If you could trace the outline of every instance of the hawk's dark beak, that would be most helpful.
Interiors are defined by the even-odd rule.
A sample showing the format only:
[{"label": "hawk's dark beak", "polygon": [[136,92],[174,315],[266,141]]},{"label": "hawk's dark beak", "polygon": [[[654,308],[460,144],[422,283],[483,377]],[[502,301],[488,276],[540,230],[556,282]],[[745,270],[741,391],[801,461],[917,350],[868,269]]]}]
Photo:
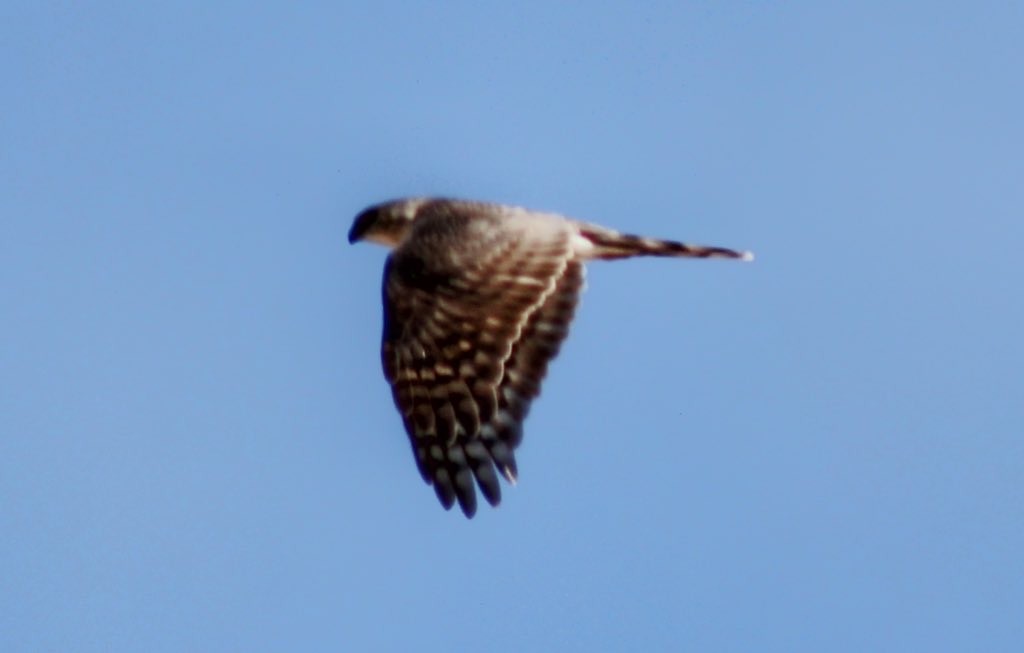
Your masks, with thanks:
[{"label": "hawk's dark beak", "polygon": [[367,230],[375,219],[376,213],[375,209],[367,209],[358,214],[353,223],[348,234],[348,242],[352,244],[362,240]]}]

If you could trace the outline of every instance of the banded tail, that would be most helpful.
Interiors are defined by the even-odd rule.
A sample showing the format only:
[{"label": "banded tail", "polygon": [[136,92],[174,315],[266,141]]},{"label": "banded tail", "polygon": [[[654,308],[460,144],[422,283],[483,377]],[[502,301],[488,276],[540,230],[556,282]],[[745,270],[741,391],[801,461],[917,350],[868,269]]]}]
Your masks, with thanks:
[{"label": "banded tail", "polygon": [[650,238],[616,232],[587,225],[580,228],[580,235],[593,245],[593,249],[586,253],[587,258],[610,260],[641,256],[712,258],[724,258],[751,261],[754,257],[753,253],[748,251],[740,251],[719,247],[704,246]]}]

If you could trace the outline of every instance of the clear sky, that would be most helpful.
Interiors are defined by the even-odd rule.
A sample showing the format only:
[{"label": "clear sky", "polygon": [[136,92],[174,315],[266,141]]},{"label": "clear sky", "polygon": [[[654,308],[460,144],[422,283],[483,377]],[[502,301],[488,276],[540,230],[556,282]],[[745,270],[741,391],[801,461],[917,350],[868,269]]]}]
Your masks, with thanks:
[{"label": "clear sky", "polygon": [[[90,3],[6,1],[0,15],[0,651],[233,651],[1024,651],[1024,265],[1024,8],[1017,2],[309,3]],[[344,240],[352,216],[369,203],[415,193],[456,195],[552,210],[633,232],[756,251],[756,262],[645,260],[594,264],[574,329],[527,421],[519,485],[471,521],[443,511],[419,476],[379,366],[381,249]]]}]

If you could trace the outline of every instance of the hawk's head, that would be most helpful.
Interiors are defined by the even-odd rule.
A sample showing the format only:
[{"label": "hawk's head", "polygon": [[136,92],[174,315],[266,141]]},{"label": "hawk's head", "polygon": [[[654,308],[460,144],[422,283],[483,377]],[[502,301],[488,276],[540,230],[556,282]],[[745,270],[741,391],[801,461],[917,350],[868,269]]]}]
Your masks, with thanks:
[{"label": "hawk's head", "polygon": [[415,198],[387,202],[369,207],[357,215],[349,232],[348,238],[350,243],[365,240],[393,248],[400,244],[407,234],[418,213],[419,208],[429,200],[425,198]]}]

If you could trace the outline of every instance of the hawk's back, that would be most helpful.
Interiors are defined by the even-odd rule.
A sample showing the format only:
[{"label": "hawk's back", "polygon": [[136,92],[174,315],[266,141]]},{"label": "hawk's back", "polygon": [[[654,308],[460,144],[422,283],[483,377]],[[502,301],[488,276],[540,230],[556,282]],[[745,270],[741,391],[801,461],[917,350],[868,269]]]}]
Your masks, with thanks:
[{"label": "hawk's back", "polygon": [[372,240],[394,248],[385,267],[383,295],[384,306],[383,367],[410,440],[420,472],[447,509],[457,502],[468,517],[476,511],[476,486],[493,506],[500,502],[499,472],[513,483],[518,473],[514,453],[522,438],[522,423],[549,367],[566,336],[584,283],[584,260],[592,258],[614,259],[640,255],[747,258],[746,253],[634,236],[556,215],[501,205],[467,201],[417,198],[380,204],[358,214],[349,240]]}]

